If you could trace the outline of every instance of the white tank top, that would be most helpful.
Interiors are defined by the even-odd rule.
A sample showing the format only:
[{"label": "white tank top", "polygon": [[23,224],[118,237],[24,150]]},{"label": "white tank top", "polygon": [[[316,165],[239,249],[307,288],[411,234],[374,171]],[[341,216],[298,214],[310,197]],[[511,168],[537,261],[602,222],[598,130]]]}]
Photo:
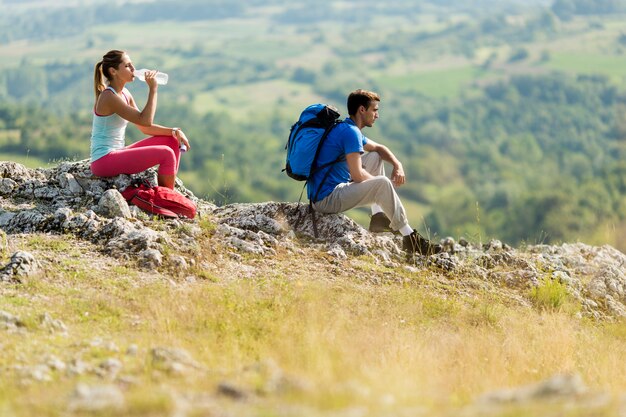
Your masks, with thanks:
[{"label": "white tank top", "polygon": [[[94,114],[92,127],[91,146],[91,162],[93,162],[114,150],[121,149],[125,147],[125,130],[129,122],[115,113],[108,116],[102,116],[97,114],[94,107]],[[126,100],[127,104],[130,104],[124,88],[122,94]],[[106,88],[116,93],[114,89],[110,86]]]}]

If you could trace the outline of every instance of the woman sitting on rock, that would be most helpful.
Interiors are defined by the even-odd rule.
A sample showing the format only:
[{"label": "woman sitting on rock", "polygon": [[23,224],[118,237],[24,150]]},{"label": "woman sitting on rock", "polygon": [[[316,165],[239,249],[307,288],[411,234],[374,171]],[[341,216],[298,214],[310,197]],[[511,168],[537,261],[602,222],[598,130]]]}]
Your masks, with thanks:
[{"label": "woman sitting on rock", "polygon": [[[96,63],[94,77],[95,101],[91,145],[91,171],[95,176],[110,177],[122,174],[136,174],[158,164],[158,185],[173,189],[180,159],[180,146],[184,145],[189,149],[189,142],[182,130],[153,124],[153,120],[157,105],[157,82],[155,78],[157,71],[148,71],[144,77],[149,89],[148,99],[143,110],[139,110],[132,95],[124,86],[135,79],[134,68],[130,58],[124,51],[112,50],[107,53],[100,62]],[[128,122],[134,123],[142,133],[152,136],[125,147],[125,133]]]}]

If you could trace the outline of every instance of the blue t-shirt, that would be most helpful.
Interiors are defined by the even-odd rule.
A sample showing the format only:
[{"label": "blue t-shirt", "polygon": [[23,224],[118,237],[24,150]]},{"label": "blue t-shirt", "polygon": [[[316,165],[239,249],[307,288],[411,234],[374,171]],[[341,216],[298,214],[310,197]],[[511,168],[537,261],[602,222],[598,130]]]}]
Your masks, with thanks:
[{"label": "blue t-shirt", "polygon": [[[367,139],[350,118],[346,118],[345,121],[337,126],[330,132],[319,153],[316,165],[321,166],[347,154],[356,152],[363,153]],[[311,176],[307,183],[307,192],[308,198],[314,202],[321,201],[331,193],[338,184],[350,182],[351,178],[347,162],[344,160],[331,165],[318,171]],[[319,184],[324,181],[321,188],[318,193]],[[324,180],[328,171],[328,176]]]}]

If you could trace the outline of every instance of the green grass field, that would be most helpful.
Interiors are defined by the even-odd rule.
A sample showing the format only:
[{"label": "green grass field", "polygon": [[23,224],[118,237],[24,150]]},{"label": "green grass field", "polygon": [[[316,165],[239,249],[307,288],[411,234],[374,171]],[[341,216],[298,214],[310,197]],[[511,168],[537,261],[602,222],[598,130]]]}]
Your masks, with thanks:
[{"label": "green grass field", "polygon": [[244,118],[251,113],[262,114],[271,112],[276,108],[302,108],[311,103],[323,99],[315,94],[310,86],[283,80],[273,80],[243,85],[230,86],[196,94],[193,103],[194,109],[200,113],[215,112],[225,112],[237,119]]},{"label": "green grass field", "polygon": [[443,69],[389,76],[390,75],[381,74],[374,78],[379,84],[389,89],[405,91],[413,91],[437,98],[454,97],[458,96],[461,91],[468,88],[474,80],[483,75],[482,71],[470,66],[455,68],[443,68]]},{"label": "green grass field", "polygon": [[546,64],[548,68],[566,72],[584,74],[601,74],[618,79],[623,79],[626,75],[626,55],[621,56],[596,53],[557,52],[556,52],[551,54],[551,58]]}]

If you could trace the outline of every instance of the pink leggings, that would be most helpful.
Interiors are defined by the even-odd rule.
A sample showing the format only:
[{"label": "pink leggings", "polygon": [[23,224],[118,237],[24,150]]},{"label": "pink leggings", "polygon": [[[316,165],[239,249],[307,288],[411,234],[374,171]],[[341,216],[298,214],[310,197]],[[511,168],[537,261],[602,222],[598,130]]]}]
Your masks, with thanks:
[{"label": "pink leggings", "polygon": [[158,175],[175,175],[178,171],[180,156],[179,143],[177,139],[171,136],[153,136],[134,143],[122,149],[112,151],[106,155],[91,163],[91,170],[94,175],[102,177],[110,177],[122,174],[133,174],[138,173],[158,164]]}]

